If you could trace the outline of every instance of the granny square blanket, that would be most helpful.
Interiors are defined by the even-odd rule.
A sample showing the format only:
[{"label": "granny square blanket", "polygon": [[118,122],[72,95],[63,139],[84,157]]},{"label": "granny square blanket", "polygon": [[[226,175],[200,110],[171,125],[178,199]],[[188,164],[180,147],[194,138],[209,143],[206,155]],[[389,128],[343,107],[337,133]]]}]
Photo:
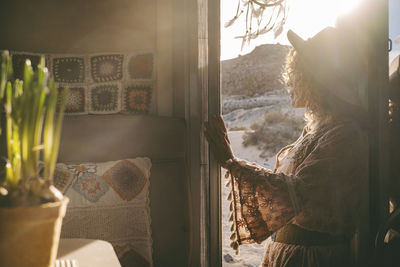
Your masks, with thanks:
[{"label": "granny square blanket", "polygon": [[[146,51],[145,52],[125,53],[103,53],[79,55],[63,54],[44,54],[50,75],[59,86],[59,90],[69,89],[66,105],[65,114],[70,115],[95,114],[113,114],[117,113],[134,114],[151,114],[155,113],[155,59],[154,53]],[[15,78],[22,79],[23,75],[25,60],[29,59],[35,69],[40,60],[42,54],[22,52],[11,52]]]}]

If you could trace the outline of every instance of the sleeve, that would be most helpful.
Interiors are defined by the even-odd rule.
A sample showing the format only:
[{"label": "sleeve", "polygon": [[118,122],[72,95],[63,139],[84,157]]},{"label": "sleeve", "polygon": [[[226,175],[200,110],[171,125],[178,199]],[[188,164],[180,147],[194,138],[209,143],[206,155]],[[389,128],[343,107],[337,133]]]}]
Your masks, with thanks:
[{"label": "sleeve", "polygon": [[232,215],[230,219],[233,223],[233,233],[231,237],[232,242],[231,246],[235,249],[242,244],[254,243],[255,242],[260,243],[281,227],[287,223],[294,217],[296,213],[288,188],[288,184],[286,181],[286,176],[282,174],[275,174],[270,171],[258,166],[245,161],[235,159],[228,162],[228,168],[231,175],[228,185],[232,187],[233,194],[227,199],[232,200],[231,207]]},{"label": "sleeve", "polygon": [[233,227],[232,242],[231,246],[236,250],[239,245],[256,242],[260,243],[277,230],[288,223],[294,223],[306,229],[332,233],[341,232],[346,225],[351,225],[360,198],[358,192],[361,182],[360,177],[364,176],[368,166],[365,160],[368,154],[365,150],[368,146],[360,131],[350,128],[339,127],[330,130],[320,137],[315,147],[298,166],[293,176],[287,176],[281,173],[275,173],[248,162],[235,159],[228,162],[228,169],[231,175],[229,182],[233,193],[231,206]]}]

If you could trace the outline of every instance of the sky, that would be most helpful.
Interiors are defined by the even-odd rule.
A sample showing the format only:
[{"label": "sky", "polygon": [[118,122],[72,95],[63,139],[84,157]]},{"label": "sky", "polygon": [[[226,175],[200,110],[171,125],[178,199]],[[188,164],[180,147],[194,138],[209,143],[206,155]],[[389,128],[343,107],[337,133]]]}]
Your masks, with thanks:
[{"label": "sky", "polygon": [[[241,48],[242,40],[234,37],[243,34],[245,16],[243,14],[236,23],[225,29],[224,23],[232,19],[236,12],[237,4],[239,0],[221,0],[221,60],[233,58],[250,52],[257,46],[262,44],[271,43],[289,44],[286,37],[287,29],[291,29],[304,39],[310,38],[322,29],[328,26],[334,26],[338,16],[346,14],[356,8],[364,0],[289,0],[290,8],[287,22],[281,35],[275,40],[273,36],[273,32],[261,36],[251,41],[250,45],[246,45],[242,51]],[[393,40],[400,35],[400,0],[389,0],[389,37]],[[390,53],[390,59],[394,59],[395,55],[400,54],[400,44],[393,43],[393,52]]]},{"label": "sky", "polygon": [[392,39],[393,43],[393,47],[392,52],[389,53],[389,63],[398,55],[400,54],[400,41],[397,45],[394,40],[398,37],[400,36],[400,1],[398,0],[389,0],[389,38]]}]

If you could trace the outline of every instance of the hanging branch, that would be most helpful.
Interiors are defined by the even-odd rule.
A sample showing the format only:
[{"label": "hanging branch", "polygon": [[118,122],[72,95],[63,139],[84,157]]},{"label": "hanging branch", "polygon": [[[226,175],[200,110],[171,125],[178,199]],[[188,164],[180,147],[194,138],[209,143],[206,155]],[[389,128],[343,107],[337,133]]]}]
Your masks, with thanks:
[{"label": "hanging branch", "polygon": [[[286,21],[289,8],[288,5],[288,0],[238,0],[237,10],[235,16],[223,25],[226,27],[233,25],[240,16],[246,11],[245,26],[245,32],[243,35],[235,37],[242,39],[242,50],[246,43],[250,43],[251,40],[256,38],[260,35],[273,31],[275,39],[283,32],[283,27]],[[257,28],[253,31],[253,19],[256,22]]]},{"label": "hanging branch", "polygon": [[261,7],[270,7],[279,5],[283,2],[285,1],[283,0],[276,1],[272,3],[268,3],[271,1],[264,1],[263,3],[256,0],[251,1],[253,2]]}]

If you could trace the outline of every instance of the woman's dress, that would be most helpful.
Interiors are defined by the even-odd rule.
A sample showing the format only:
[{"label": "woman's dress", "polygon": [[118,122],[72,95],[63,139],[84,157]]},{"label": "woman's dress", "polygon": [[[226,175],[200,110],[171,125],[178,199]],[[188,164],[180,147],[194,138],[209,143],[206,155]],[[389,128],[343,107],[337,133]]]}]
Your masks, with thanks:
[{"label": "woman's dress", "polygon": [[229,183],[232,189],[231,201],[233,229],[231,246],[236,250],[240,244],[246,244],[255,242],[260,243],[268,238],[264,266],[342,266],[349,263],[350,257],[348,243],[311,246],[274,242],[270,236],[285,225],[292,224],[309,231],[327,233],[333,236],[344,236],[350,239],[359,221],[363,199],[367,186],[368,164],[368,141],[366,133],[354,121],[344,121],[327,123],[310,132],[306,127],[296,142],[282,149],[277,155],[277,161],[274,171],[270,171],[248,162],[234,159],[229,161],[227,165],[231,176]]}]

